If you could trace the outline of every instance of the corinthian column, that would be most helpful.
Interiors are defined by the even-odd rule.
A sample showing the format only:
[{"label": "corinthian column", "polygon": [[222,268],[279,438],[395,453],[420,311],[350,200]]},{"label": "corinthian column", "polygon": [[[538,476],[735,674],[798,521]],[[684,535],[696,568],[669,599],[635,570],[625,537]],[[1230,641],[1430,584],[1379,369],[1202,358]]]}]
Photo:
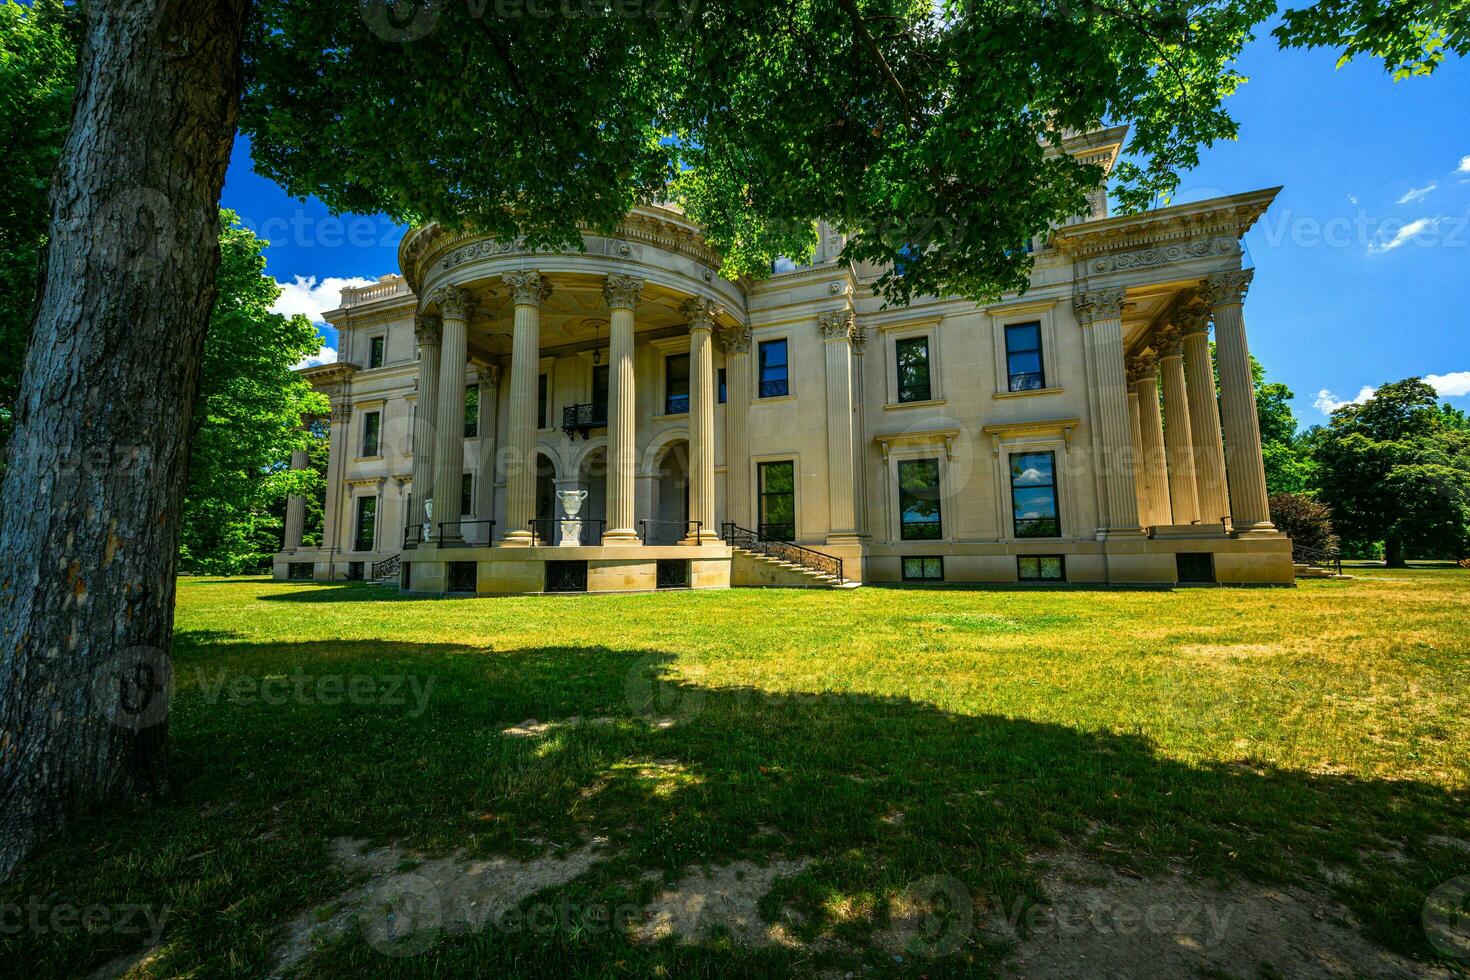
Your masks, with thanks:
[{"label": "corinthian column", "polygon": [[1135,471],[1139,485],[1140,515],[1144,526],[1173,524],[1168,498],[1163,429],[1159,403],[1157,359],[1153,353],[1146,353],[1136,358],[1130,370],[1129,379],[1139,412],[1139,454],[1135,461]]},{"label": "corinthian column", "polygon": [[523,271],[502,276],[502,280],[511,292],[513,303],[513,335],[507,433],[507,481],[506,514],[507,531],[501,543],[508,546],[529,546],[533,541],[529,523],[535,517],[536,465],[535,445],[538,402],[538,384],[540,361],[539,310],[551,291],[550,283],[539,272]]},{"label": "corinthian column", "polygon": [[1204,291],[1209,300],[1214,318],[1221,391],[1220,395],[1231,519],[1234,532],[1275,531],[1270,520],[1252,374],[1242,314],[1243,297],[1253,275],[1249,270],[1239,270],[1208,277],[1204,284]]},{"label": "corinthian column", "polygon": [[423,314],[416,317],[415,331],[419,354],[417,385],[412,438],[412,496],[406,524],[421,524],[426,518],[423,503],[431,498],[435,474],[434,464],[435,453],[438,381],[441,357],[442,325],[439,316]]},{"label": "corinthian column", "polygon": [[[458,286],[446,286],[435,292],[431,299],[439,309],[442,326],[441,354],[436,407],[436,428],[433,489],[434,510],[433,521],[437,539],[447,545],[462,543],[463,538],[459,527],[464,447],[463,419],[467,354],[467,324],[471,303],[468,293]],[[438,524],[450,522],[440,531]]]},{"label": "corinthian column", "polygon": [[852,357],[851,338],[856,329],[856,320],[853,310],[848,309],[820,315],[818,323],[824,338],[826,377],[827,455],[829,502],[829,536],[849,538],[856,534],[856,509],[854,499]]},{"label": "corinthian column", "polygon": [[[284,551],[295,551],[301,549],[304,532],[305,510],[305,498],[299,495],[293,494],[288,497],[285,520]],[[290,470],[304,470],[308,464],[308,455],[306,449],[297,449],[292,452],[290,460]]]},{"label": "corinthian column", "polygon": [[637,463],[635,437],[634,324],[634,309],[644,281],[630,276],[610,275],[605,280],[604,295],[610,310],[608,438],[607,451],[608,466],[606,518],[609,528],[604,536],[604,546],[635,545],[638,540],[635,522],[635,479]]},{"label": "corinthian column", "polygon": [[690,338],[690,449],[691,455],[690,520],[701,522],[685,540],[691,544],[717,540],[719,536],[715,523],[714,446],[714,415],[715,379],[713,363],[712,334],[714,320],[722,311],[718,305],[707,299],[697,298],[685,304],[683,310],[689,320]]},{"label": "corinthian column", "polygon": [[1188,310],[1180,322],[1194,452],[1199,515],[1202,523],[1219,525],[1229,516],[1229,509],[1223,447],[1213,368],[1208,343],[1208,310],[1197,307]]},{"label": "corinthian column", "polygon": [[1174,522],[1178,524],[1194,524],[1199,518],[1195,481],[1195,469],[1187,393],[1182,357],[1182,343],[1177,329],[1169,325],[1160,330],[1155,343],[1160,355],[1159,361],[1163,384],[1164,421],[1169,492]]},{"label": "corinthian column", "polygon": [[1126,377],[1123,352],[1121,314],[1126,292],[1121,287],[1084,293],[1074,297],[1074,307],[1083,330],[1096,409],[1095,423],[1099,431],[1102,458],[1095,462],[1104,470],[1106,517],[1100,531],[1100,537],[1140,534],[1137,497],[1131,455]]},{"label": "corinthian column", "polygon": [[725,447],[727,495],[727,520],[742,526],[753,526],[750,510],[750,466],[748,440],[748,408],[752,384],[749,352],[751,340],[749,327],[742,324],[721,332],[720,340],[725,352],[727,400],[725,414],[727,429]]}]

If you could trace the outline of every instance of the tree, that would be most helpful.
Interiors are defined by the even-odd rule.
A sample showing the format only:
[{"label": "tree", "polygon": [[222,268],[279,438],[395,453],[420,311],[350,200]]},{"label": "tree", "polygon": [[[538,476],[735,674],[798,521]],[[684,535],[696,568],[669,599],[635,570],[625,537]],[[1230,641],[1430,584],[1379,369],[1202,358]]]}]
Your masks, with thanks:
[{"label": "tree", "polygon": [[1335,525],[1350,550],[1360,553],[1383,541],[1386,564],[1401,567],[1408,553],[1444,557],[1462,552],[1470,535],[1470,432],[1447,424],[1434,389],[1417,377],[1381,386],[1367,402],[1335,409],[1328,426],[1313,432],[1312,447],[1317,468],[1313,478],[1315,495],[1333,511]]},{"label": "tree", "polygon": [[[0,547],[35,564],[4,581],[0,619],[0,724],[0,875],[72,813],[145,797],[166,787],[164,710],[184,469],[217,264],[216,209],[240,107],[262,171],[296,194],[318,194],[333,208],[385,212],[401,220],[433,219],[538,246],[579,244],[578,223],[607,230],[637,201],[671,192],[710,228],[732,275],[761,269],[771,254],[811,248],[811,219],[830,216],[849,236],[846,257],[883,263],[906,254],[902,276],[885,275],[880,290],[896,302],[917,291],[984,297],[1025,285],[1030,259],[1017,244],[1082,211],[1101,173],[1060,151],[1066,136],[1105,119],[1134,123],[1130,155],[1118,172],[1121,203],[1138,208],[1171,191],[1202,147],[1236,132],[1221,102],[1242,80],[1228,66],[1253,26],[1276,9],[1268,0],[1083,7],[1007,0],[933,8],[926,0],[742,0],[694,6],[594,7],[560,18],[537,6],[325,0],[93,0],[85,5],[74,114],[52,189],[46,276],[26,356],[3,496],[37,503],[5,510]],[[1358,9],[1325,0],[1277,30],[1281,44],[1345,46],[1427,72],[1444,49],[1469,50],[1460,0],[1360,24]]]},{"label": "tree", "polygon": [[1284,492],[1271,494],[1269,500],[1270,513],[1276,528],[1292,539],[1294,546],[1318,550],[1329,550],[1337,547],[1338,539],[1333,532],[1331,509],[1304,494]]},{"label": "tree", "polygon": [[279,547],[283,519],[272,512],[292,492],[314,499],[321,477],[313,470],[292,471],[281,464],[294,450],[315,442],[301,426],[303,417],[327,412],[325,400],[291,370],[294,364],[321,349],[321,338],[306,316],[285,317],[269,311],[280,290],[264,273],[264,241],[237,225],[236,215],[225,210],[220,216],[221,263],[216,279],[218,294],[205,343],[201,388],[196,407],[181,531],[180,564],[185,570],[230,573],[261,567]]},{"label": "tree", "polygon": [[[1312,459],[1305,440],[1297,433],[1297,422],[1289,402],[1296,396],[1285,383],[1267,381],[1265,369],[1254,355],[1250,355],[1262,451],[1268,494],[1306,493],[1312,469]],[[1211,340],[1210,350],[1218,399],[1219,381],[1215,347]]]}]

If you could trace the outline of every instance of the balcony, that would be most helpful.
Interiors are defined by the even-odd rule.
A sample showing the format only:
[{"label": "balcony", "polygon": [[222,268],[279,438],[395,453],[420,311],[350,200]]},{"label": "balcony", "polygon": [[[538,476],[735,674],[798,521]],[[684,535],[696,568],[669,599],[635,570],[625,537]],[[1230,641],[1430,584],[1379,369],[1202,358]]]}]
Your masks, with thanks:
[{"label": "balcony", "polygon": [[562,430],[570,438],[580,434],[584,439],[588,438],[592,429],[607,427],[607,404],[603,403],[584,403],[565,406],[563,410]]}]

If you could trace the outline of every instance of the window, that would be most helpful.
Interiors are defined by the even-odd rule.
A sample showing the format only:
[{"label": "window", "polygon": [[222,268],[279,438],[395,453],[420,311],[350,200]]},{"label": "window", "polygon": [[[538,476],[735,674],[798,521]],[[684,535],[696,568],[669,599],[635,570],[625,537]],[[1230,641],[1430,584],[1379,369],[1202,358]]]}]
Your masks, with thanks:
[{"label": "window", "polygon": [[1028,391],[1046,387],[1042,360],[1040,326],[1038,322],[1007,325],[1005,331],[1009,391]]},{"label": "window", "polygon": [[592,378],[592,391],[593,419],[600,424],[606,424],[610,385],[609,365],[601,365],[593,367]]},{"label": "window", "polygon": [[938,556],[932,557],[902,557],[902,577],[904,581],[940,581],[944,580],[943,558]]},{"label": "window", "polygon": [[678,354],[665,357],[665,395],[664,414],[672,415],[688,413],[690,406],[690,356],[686,354]]},{"label": "window", "polygon": [[759,532],[767,536],[781,540],[792,540],[795,536],[794,462],[788,461],[762,462],[758,466],[759,498]]},{"label": "window", "polygon": [[375,540],[375,531],[377,498],[373,496],[358,497],[355,524],[354,546],[353,551],[372,551]]},{"label": "window", "polygon": [[725,368],[719,368],[717,371],[717,403],[724,404],[727,400],[727,372]]},{"label": "window", "polygon": [[1178,581],[1182,583],[1215,583],[1215,576],[1212,553],[1181,553],[1176,554],[1176,568]]},{"label": "window", "polygon": [[473,474],[467,472],[462,475],[460,506],[460,515],[465,516],[473,516]]},{"label": "window", "polygon": [[900,539],[905,540],[938,540],[941,536],[941,518],[939,461],[935,459],[900,460],[897,469],[899,486],[900,522]]},{"label": "window", "polygon": [[370,339],[369,361],[368,368],[375,368],[382,367],[384,363],[385,347],[385,336],[377,336]]},{"label": "window", "polygon": [[1018,557],[1018,579],[1023,582],[1042,581],[1065,581],[1065,568],[1064,557],[1060,555],[1028,555]]},{"label": "window", "polygon": [[897,368],[897,402],[929,401],[931,397],[929,338],[924,336],[899,339],[895,343],[895,357]]},{"label": "window", "polygon": [[538,389],[537,428],[547,428],[549,388],[549,380],[548,375],[543,373],[538,376]]},{"label": "window", "polygon": [[777,256],[772,263],[772,274],[780,274],[795,271],[796,265],[794,261],[788,257],[784,256]]},{"label": "window", "polygon": [[364,414],[361,450],[361,455],[365,457],[372,457],[380,455],[381,412],[369,412]]},{"label": "window", "polygon": [[759,397],[763,398],[785,396],[790,392],[789,379],[787,341],[783,339],[760,342],[758,350],[759,374]]},{"label": "window", "polygon": [[480,402],[480,389],[478,385],[468,385],[465,390],[464,419],[464,437],[471,438],[478,436],[479,432]]},{"label": "window", "polygon": [[1052,451],[1014,454],[1010,456],[1014,533],[1017,538],[1055,537],[1060,535],[1055,477],[1055,456]]}]

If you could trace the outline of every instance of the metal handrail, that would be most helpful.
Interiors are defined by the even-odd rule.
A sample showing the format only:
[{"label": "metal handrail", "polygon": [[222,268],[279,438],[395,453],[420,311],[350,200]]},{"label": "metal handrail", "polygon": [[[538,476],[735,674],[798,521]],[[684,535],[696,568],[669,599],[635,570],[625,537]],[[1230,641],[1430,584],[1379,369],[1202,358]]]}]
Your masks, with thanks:
[{"label": "metal handrail", "polygon": [[394,555],[372,565],[370,579],[375,581],[398,574],[400,567],[400,555]]},{"label": "metal handrail", "polygon": [[1337,549],[1318,549],[1293,543],[1293,550],[1292,554],[1293,562],[1331,570],[1337,575],[1341,575],[1341,552]]},{"label": "metal handrail", "polygon": [[407,525],[404,530],[403,548],[407,549],[416,546],[422,542],[422,525]]},{"label": "metal handrail", "polygon": [[[638,522],[640,526],[640,538],[644,545],[648,545],[648,535],[649,525],[664,526],[679,526],[687,530],[692,527],[694,531],[693,537],[697,542],[702,531],[703,521],[687,521],[642,519]],[[692,535],[685,534],[679,539],[681,540]]]},{"label": "metal handrail", "polygon": [[[566,520],[580,521],[584,530],[595,533],[595,540],[590,541],[587,546],[600,546],[605,532],[607,521],[602,519],[588,519],[580,518],[548,518],[534,519],[528,522],[532,537],[532,546],[551,546],[559,544],[559,526]],[[540,529],[543,525],[549,529],[549,534],[543,535]]]},{"label": "metal handrail", "polygon": [[725,522],[722,526],[722,537],[727,545],[797,564],[814,571],[833,576],[839,585],[844,583],[843,559],[789,542],[767,536],[739,526],[732,522]]},{"label": "metal handrail", "polygon": [[451,526],[462,528],[468,526],[486,525],[487,531],[485,545],[493,543],[493,529],[496,522],[488,519],[479,520],[460,520],[439,522],[437,526],[439,536],[438,540],[442,542],[445,528]]}]

